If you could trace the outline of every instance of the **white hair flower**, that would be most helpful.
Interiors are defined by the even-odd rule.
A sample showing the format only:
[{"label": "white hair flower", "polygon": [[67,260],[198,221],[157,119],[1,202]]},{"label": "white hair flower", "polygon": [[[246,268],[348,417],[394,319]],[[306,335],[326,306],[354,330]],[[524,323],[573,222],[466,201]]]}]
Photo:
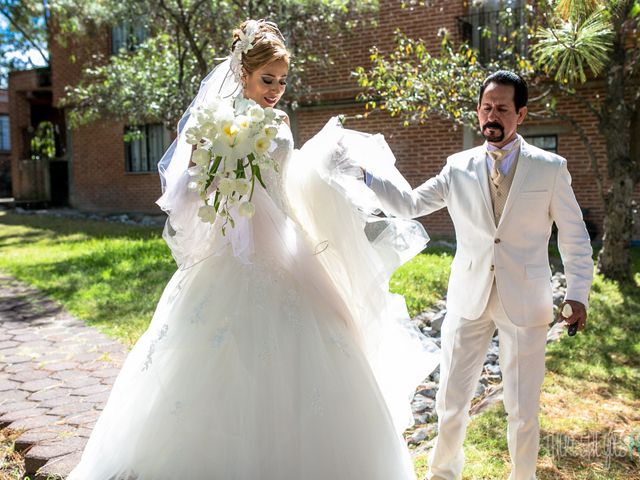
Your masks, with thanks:
[{"label": "white hair flower", "polygon": [[233,48],[231,58],[231,68],[235,75],[237,81],[240,83],[242,59],[242,54],[245,54],[254,47],[253,43],[260,24],[254,20],[250,20],[246,23],[244,30],[240,29],[239,38]]}]

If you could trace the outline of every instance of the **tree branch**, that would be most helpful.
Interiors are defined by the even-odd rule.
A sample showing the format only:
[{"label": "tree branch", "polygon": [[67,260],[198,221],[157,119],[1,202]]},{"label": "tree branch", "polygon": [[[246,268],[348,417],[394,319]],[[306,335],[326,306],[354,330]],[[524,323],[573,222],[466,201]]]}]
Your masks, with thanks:
[{"label": "tree branch", "polygon": [[0,8],[0,12],[9,22],[15,29],[19,31],[32,46],[32,47],[36,49],[48,65],[50,61],[48,56],[44,53],[40,47],[33,39],[29,33],[27,33],[11,15],[9,12],[2,8]]},{"label": "tree branch", "polygon": [[167,6],[164,0],[160,0],[159,3],[162,8],[167,11],[170,16],[174,18],[180,28],[183,32],[188,43],[196,59],[201,75],[204,76],[208,73],[208,66],[201,50],[198,49],[197,43],[184,16],[184,10],[183,12],[182,2],[178,0],[178,5],[180,9],[180,13],[178,14]]}]

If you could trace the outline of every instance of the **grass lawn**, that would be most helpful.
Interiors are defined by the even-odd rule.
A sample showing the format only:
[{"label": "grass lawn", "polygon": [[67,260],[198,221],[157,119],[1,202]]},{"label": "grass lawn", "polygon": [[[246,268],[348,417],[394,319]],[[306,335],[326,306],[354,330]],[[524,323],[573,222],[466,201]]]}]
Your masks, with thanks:
[{"label": "grass lawn", "polygon": [[133,344],[146,329],[164,287],[177,267],[159,229],[96,221],[0,213],[0,270],[12,275],[37,287],[62,304],[75,315],[129,345]]},{"label": "grass lawn", "polygon": [[[563,479],[605,480],[640,479],[640,460],[638,454],[629,452],[629,436],[640,431],[640,248],[633,250],[635,285],[624,287],[597,277],[592,291],[589,330],[573,338],[566,337],[548,347],[547,362],[548,371],[543,389],[542,408],[542,447],[539,462],[539,479]],[[158,228],[136,227],[103,222],[17,215],[0,211],[0,270],[36,286],[61,303],[73,314],[130,345],[145,331],[163,289],[176,267]],[[464,479],[499,479],[508,477],[509,463],[505,437],[506,425],[504,409],[498,406],[474,418],[471,423],[466,444],[467,462]],[[413,316],[436,302],[445,291],[452,254],[446,249],[431,248],[398,270],[391,281],[391,290],[405,295],[410,312]],[[420,476],[426,474],[426,458],[416,457],[416,469]]]},{"label": "grass lawn", "polygon": [[[636,442],[640,434],[640,249],[634,249],[632,253],[635,284],[622,287],[597,275],[591,292],[588,330],[572,338],[565,335],[560,341],[549,345],[547,351],[547,370],[541,401],[541,449],[538,464],[538,479],[543,480],[640,480],[640,452]],[[465,444],[466,464],[463,479],[506,479],[509,471],[509,459],[506,440],[506,415],[501,404],[472,419]],[[425,456],[416,457],[416,470],[425,475],[427,467]],[[632,434],[634,447],[633,455],[630,450]]]}]

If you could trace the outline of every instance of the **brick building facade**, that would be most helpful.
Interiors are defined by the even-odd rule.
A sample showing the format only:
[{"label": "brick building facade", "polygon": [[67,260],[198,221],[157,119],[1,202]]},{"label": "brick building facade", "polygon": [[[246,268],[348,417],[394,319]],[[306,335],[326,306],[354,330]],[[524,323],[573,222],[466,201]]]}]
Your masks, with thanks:
[{"label": "brick building facade", "polygon": [[[69,203],[75,208],[98,211],[160,213],[155,201],[160,195],[160,183],[151,157],[159,155],[160,145],[168,146],[169,134],[156,132],[154,143],[135,146],[135,152],[123,142],[124,123],[105,120],[68,132],[66,155],[69,164]],[[351,116],[363,112],[363,106],[354,100],[358,90],[350,73],[355,67],[369,65],[369,49],[374,44],[384,51],[393,48],[394,31],[399,28],[410,37],[424,39],[433,51],[438,51],[440,40],[436,33],[444,26],[454,39],[459,39],[459,19],[469,13],[467,2],[438,0],[429,7],[402,9],[399,1],[381,0],[376,28],[366,27],[349,33],[338,48],[343,54],[334,57],[336,64],[330,69],[313,71],[309,78],[310,86],[318,95],[312,103],[304,104],[291,115],[293,130],[299,145],[310,137],[332,116],[341,113]],[[412,185],[416,186],[440,170],[448,155],[474,145],[481,141],[473,131],[457,127],[447,121],[434,119],[421,126],[402,127],[398,121],[377,112],[364,120],[350,120],[347,127],[372,132],[382,132],[396,155],[398,167]],[[581,206],[587,210],[587,219],[601,230],[603,210],[586,150],[571,126],[555,122],[539,122],[528,119],[520,131],[532,141],[556,151],[568,159],[575,191]],[[94,33],[95,43],[78,45],[71,42],[64,46],[52,42],[51,63],[53,104],[57,106],[66,86],[76,84],[83,66],[93,53],[111,55],[117,31],[105,29]],[[603,139],[597,129],[597,119],[577,102],[564,99],[559,106],[559,110],[577,117],[594,143],[593,147],[601,162],[600,171],[605,172],[606,151]],[[451,236],[453,229],[446,210],[423,219],[432,236]],[[596,95],[602,88],[597,83],[584,86],[584,95]]]}]

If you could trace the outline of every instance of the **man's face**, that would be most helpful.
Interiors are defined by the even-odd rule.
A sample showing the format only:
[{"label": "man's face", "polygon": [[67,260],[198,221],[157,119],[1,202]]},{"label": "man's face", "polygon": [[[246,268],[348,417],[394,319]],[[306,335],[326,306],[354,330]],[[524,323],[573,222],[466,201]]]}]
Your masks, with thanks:
[{"label": "man's face", "polygon": [[498,147],[502,147],[508,143],[514,138],[517,128],[523,121],[527,112],[527,106],[523,107],[516,113],[514,98],[515,94],[515,88],[511,85],[504,85],[492,82],[487,85],[480,103],[477,107],[477,113],[482,134],[488,142]]}]

